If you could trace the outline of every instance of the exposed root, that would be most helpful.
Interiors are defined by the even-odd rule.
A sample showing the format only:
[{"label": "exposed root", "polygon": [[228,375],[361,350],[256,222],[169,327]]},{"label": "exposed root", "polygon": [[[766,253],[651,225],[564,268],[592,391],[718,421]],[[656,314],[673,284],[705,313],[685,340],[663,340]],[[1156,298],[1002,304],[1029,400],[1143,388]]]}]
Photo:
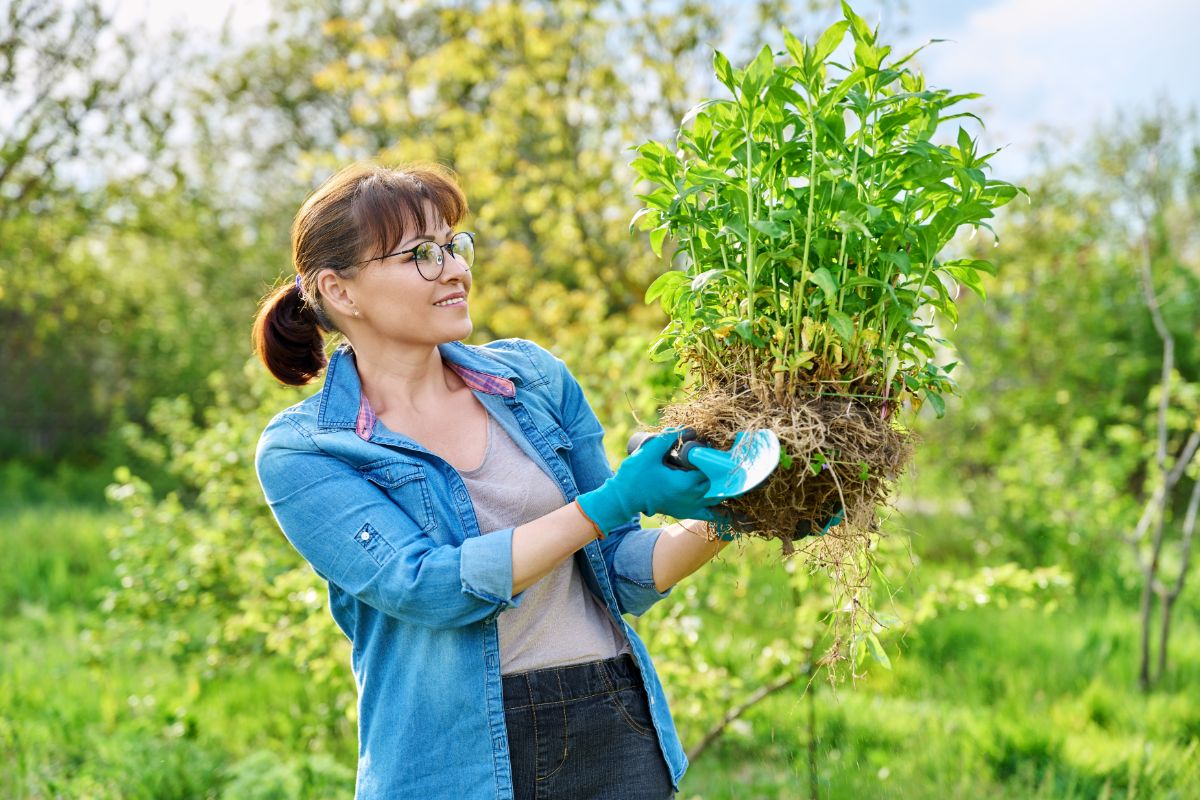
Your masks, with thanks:
[{"label": "exposed root", "polygon": [[[661,426],[690,427],[721,450],[730,448],[738,432],[765,428],[776,432],[784,453],[783,462],[762,486],[723,505],[747,522],[745,535],[779,540],[785,557],[800,554],[811,568],[823,570],[831,577],[838,602],[846,603],[850,632],[857,629],[857,599],[869,580],[871,537],[879,531],[878,511],[889,502],[894,485],[911,459],[915,436],[894,419],[891,405],[864,379],[787,384],[758,365],[744,364],[705,376],[700,387],[660,412]],[[847,644],[839,636],[830,653],[835,660],[843,657]],[[840,510],[843,518],[822,535],[821,531]]]}]

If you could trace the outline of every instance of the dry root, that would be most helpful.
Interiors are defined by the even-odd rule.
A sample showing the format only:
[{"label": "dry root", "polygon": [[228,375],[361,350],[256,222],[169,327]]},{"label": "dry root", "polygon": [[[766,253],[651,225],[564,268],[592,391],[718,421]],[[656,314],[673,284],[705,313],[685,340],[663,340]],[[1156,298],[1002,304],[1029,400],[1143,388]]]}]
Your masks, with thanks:
[{"label": "dry root", "polygon": [[[882,394],[877,380],[866,370],[856,376],[844,367],[824,362],[809,380],[790,382],[763,362],[755,351],[728,349],[725,363],[701,368],[698,385],[681,400],[661,409],[661,427],[687,427],[722,450],[731,448],[737,432],[766,428],[778,435],[785,459],[761,487],[721,505],[748,524],[738,526],[743,536],[780,540],[784,557],[800,554],[811,569],[826,572],[832,585],[831,644],[817,664],[828,667],[844,660],[854,664],[855,643],[870,618],[871,593],[867,591],[873,558],[872,538],[879,530],[878,513],[890,503],[892,488],[912,458],[915,436],[895,419],[896,402]],[[822,535],[821,530],[841,510],[843,519]],[[710,524],[710,537],[717,534]]]},{"label": "dry root", "polygon": [[[840,590],[852,590],[866,583],[863,554],[869,549],[871,534],[878,530],[877,512],[889,502],[892,487],[912,457],[913,435],[893,420],[891,405],[863,380],[831,381],[786,385],[745,363],[737,368],[706,376],[699,390],[662,410],[661,424],[691,428],[723,450],[731,447],[737,432],[766,428],[778,435],[786,460],[760,488],[725,503],[726,508],[749,520],[752,536],[780,540],[785,556],[802,552],[811,566],[827,570]],[[844,519],[822,536],[819,531],[842,509]]]}]

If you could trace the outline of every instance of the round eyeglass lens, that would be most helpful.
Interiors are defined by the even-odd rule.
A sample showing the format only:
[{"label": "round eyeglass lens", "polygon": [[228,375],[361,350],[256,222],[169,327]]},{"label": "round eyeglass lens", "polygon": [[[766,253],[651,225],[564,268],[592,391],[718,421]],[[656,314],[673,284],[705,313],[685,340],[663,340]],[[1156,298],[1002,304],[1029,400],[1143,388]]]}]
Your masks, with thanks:
[{"label": "round eyeglass lens", "polygon": [[423,278],[430,281],[436,280],[442,274],[444,263],[442,248],[433,241],[426,241],[418,245],[414,252],[414,261],[417,268]]},{"label": "round eyeglass lens", "polygon": [[460,232],[453,237],[450,244],[450,252],[461,260],[469,268],[473,267],[474,255],[474,244],[472,235],[467,232]]}]

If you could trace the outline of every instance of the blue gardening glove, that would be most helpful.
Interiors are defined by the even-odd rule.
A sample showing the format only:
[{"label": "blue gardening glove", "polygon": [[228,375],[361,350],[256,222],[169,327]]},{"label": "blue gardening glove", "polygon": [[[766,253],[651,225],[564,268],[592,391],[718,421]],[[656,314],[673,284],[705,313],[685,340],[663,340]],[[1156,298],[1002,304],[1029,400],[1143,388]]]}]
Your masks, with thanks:
[{"label": "blue gardening glove", "polygon": [[677,433],[663,433],[648,440],[633,454],[621,463],[616,474],[599,487],[576,498],[581,510],[605,533],[625,523],[636,514],[664,514],[678,518],[688,518],[707,506],[717,504],[719,500],[703,498],[711,483],[700,470],[677,470],[663,464],[663,457],[677,441]]}]

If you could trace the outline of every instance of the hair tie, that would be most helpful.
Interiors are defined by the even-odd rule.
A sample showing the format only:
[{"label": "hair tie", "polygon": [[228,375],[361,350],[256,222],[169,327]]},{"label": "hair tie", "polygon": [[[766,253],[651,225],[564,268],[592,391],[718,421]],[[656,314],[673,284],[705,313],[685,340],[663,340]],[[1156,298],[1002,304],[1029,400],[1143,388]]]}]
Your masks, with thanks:
[{"label": "hair tie", "polygon": [[304,299],[304,294],[301,280],[301,276],[298,272],[295,278],[295,286],[298,293],[301,297],[301,299]]}]

